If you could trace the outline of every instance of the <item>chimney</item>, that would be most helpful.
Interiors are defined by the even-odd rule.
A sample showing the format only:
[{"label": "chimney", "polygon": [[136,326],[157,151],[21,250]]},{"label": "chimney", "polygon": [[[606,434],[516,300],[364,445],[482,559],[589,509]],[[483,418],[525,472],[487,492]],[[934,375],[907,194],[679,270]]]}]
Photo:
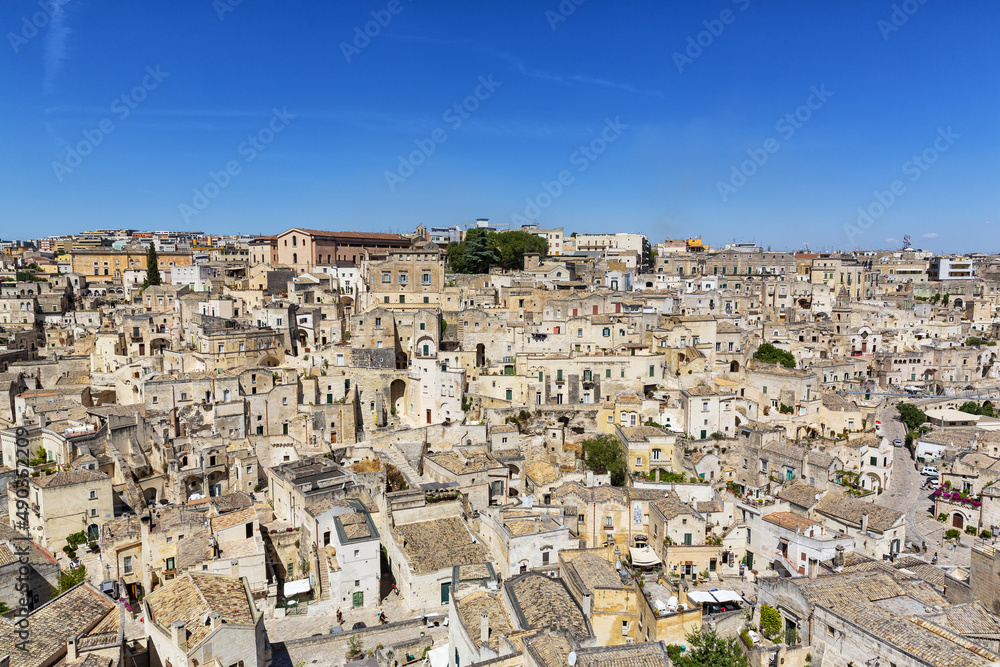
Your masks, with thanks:
[{"label": "chimney", "polygon": [[67,638],[67,646],[66,661],[71,662],[76,660],[78,656],[77,651],[76,638],[72,636]]},{"label": "chimney", "polygon": [[862,514],[861,521],[861,527],[860,529],[862,533],[866,533],[868,529],[869,518],[869,514],[866,512]]},{"label": "chimney", "polygon": [[209,615],[211,627],[213,631],[219,628],[221,624],[221,612],[213,612]]},{"label": "chimney", "polygon": [[240,578],[239,569],[239,561],[235,559],[230,561],[231,569],[231,575],[235,578]]},{"label": "chimney", "polygon": [[173,622],[171,626],[171,642],[179,648],[186,649],[186,633],[184,627],[185,626],[184,622],[179,620]]},{"label": "chimney", "polygon": [[808,564],[808,575],[810,579],[816,579],[818,574],[818,560],[809,559]]},{"label": "chimney", "polygon": [[536,516],[535,518],[534,516],[534,532],[536,533],[540,532],[540,518]]},{"label": "chimney", "polygon": [[845,550],[842,545],[838,545],[835,550],[835,554],[833,562],[835,568],[842,568],[844,565],[844,554]]},{"label": "chimney", "polygon": [[482,611],[480,618],[480,644],[488,644],[489,638],[489,613],[486,611]]}]

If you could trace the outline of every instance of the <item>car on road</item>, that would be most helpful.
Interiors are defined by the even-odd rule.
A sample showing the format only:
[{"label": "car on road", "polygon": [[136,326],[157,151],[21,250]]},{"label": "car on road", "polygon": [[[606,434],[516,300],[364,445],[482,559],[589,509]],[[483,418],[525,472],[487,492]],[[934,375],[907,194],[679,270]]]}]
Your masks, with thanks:
[{"label": "car on road", "polygon": [[896,447],[902,447],[904,443],[903,444],[903,440],[899,439],[895,439],[892,444]]},{"label": "car on road", "polygon": [[935,476],[928,476],[921,485],[921,489],[925,489],[929,487],[937,486],[939,482],[939,478]]},{"label": "car on road", "polygon": [[924,466],[921,472],[921,475],[934,477],[938,477],[939,473],[937,468],[932,466]]}]

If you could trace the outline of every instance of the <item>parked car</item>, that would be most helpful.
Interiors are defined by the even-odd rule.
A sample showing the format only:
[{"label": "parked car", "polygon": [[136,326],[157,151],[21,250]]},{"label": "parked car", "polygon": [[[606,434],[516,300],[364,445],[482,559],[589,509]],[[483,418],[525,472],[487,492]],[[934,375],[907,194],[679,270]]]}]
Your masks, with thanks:
[{"label": "parked car", "polygon": [[896,447],[902,447],[904,443],[903,444],[903,440],[899,439],[895,439],[892,444]]},{"label": "parked car", "polygon": [[924,466],[921,472],[921,475],[937,477],[939,473],[937,468],[932,466]]}]

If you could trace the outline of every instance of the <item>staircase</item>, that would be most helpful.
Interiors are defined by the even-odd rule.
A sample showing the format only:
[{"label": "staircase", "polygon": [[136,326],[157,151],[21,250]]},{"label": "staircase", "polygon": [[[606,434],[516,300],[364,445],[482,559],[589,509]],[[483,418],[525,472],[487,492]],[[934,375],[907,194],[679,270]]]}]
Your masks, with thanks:
[{"label": "staircase", "polygon": [[377,452],[382,455],[393,465],[400,470],[407,483],[411,487],[417,487],[421,482],[421,477],[417,471],[412,467],[396,446],[392,445]]},{"label": "staircase", "polygon": [[326,559],[327,555],[325,548],[319,554],[318,564],[319,574],[319,585],[320,591],[319,600],[331,600],[330,590],[329,571]]}]

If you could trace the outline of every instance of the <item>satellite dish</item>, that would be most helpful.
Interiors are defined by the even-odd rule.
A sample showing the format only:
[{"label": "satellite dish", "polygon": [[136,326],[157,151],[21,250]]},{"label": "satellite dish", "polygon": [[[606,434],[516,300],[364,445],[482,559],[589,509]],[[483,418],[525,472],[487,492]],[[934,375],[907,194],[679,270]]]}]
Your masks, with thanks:
[{"label": "satellite dish", "polygon": [[575,665],[577,660],[577,656],[575,651],[571,651],[568,656],[568,663],[571,667]]},{"label": "satellite dish", "polygon": [[617,570],[621,570],[622,568],[622,564],[620,560],[616,561],[615,567]]}]

